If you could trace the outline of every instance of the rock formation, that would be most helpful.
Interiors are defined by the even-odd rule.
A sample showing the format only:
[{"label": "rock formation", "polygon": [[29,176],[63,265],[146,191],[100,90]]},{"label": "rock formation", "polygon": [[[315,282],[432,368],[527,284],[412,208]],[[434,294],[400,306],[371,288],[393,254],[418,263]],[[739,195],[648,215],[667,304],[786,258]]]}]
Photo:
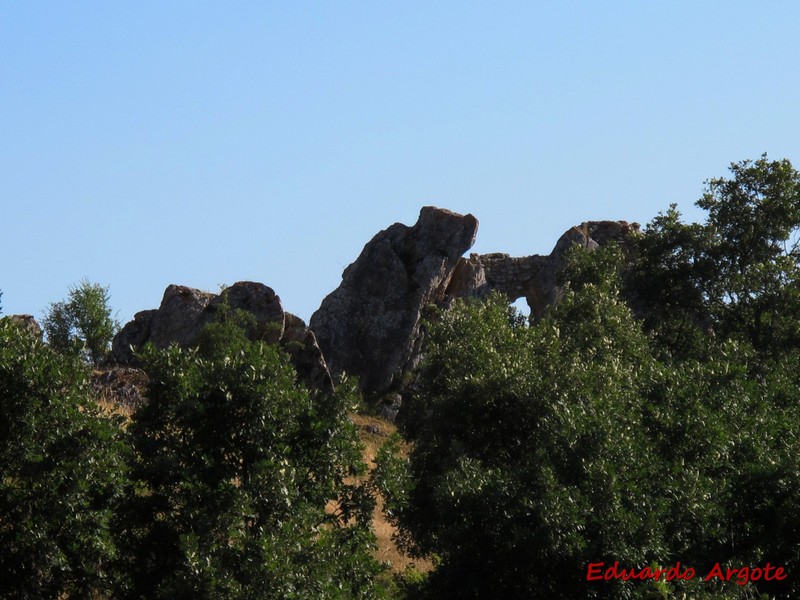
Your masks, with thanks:
[{"label": "rock formation", "polygon": [[301,380],[314,389],[332,390],[332,374],[348,373],[359,378],[362,390],[383,395],[387,410],[394,414],[399,407],[404,373],[414,366],[420,354],[420,324],[429,305],[447,306],[454,298],[483,297],[493,289],[506,295],[511,303],[524,296],[534,318],[540,317],[547,306],[557,301],[561,293],[556,279],[563,268],[567,249],[575,243],[590,250],[615,240],[625,245],[631,234],[638,231],[639,224],[620,221],[591,221],[564,232],[549,255],[514,257],[501,253],[461,256],[473,245],[479,224],[475,217],[433,207],[424,207],[413,227],[397,223],[378,233],[366,244],[359,257],[343,271],[341,285],[324,299],[307,327],[301,319],[284,311],[279,298],[271,288],[259,283],[239,282],[217,295],[178,285],[168,286],[159,309],[139,312],[113,340],[113,357],[120,365],[132,364],[135,352],[148,342],[162,348],[174,343],[187,348],[195,344],[204,326],[213,321],[224,306],[249,312],[257,324],[248,332],[251,338],[280,344],[290,356]]},{"label": "rock formation", "polygon": [[557,281],[558,274],[564,267],[564,253],[575,243],[590,250],[614,241],[624,243],[632,233],[639,231],[639,224],[622,221],[591,221],[570,229],[560,237],[553,250],[548,256],[534,255],[522,257],[514,257],[501,253],[479,255],[472,253],[468,259],[460,259],[446,293],[451,298],[470,296],[482,297],[493,290],[504,293],[512,302],[524,296],[534,318],[539,318],[547,306],[557,301],[561,293]]},{"label": "rock formation", "polygon": [[280,340],[281,346],[289,355],[301,381],[305,382],[309,388],[329,391],[333,390],[332,378],[314,333],[306,325],[302,319],[290,313],[284,313],[284,327]]},{"label": "rock formation", "polygon": [[15,324],[24,331],[41,340],[43,333],[41,327],[32,315],[26,314],[18,314],[16,315],[9,315],[1,318],[3,320],[7,320]]},{"label": "rock formation", "polygon": [[328,392],[333,389],[332,380],[314,335],[300,318],[284,311],[279,298],[270,287],[257,282],[238,282],[227,288],[219,295],[179,285],[167,286],[159,309],[139,312],[115,337],[112,343],[112,357],[119,364],[125,365],[134,362],[134,353],[149,342],[160,348],[165,348],[174,343],[182,347],[190,347],[196,344],[203,327],[215,320],[224,304],[231,310],[243,310],[253,315],[256,324],[248,333],[251,338],[279,344],[290,356],[298,372],[299,379],[312,388]]},{"label": "rock formation", "polygon": [[388,390],[401,374],[411,359],[423,312],[429,304],[441,302],[459,259],[474,243],[479,221],[471,215],[464,216],[434,207],[423,207],[416,224],[411,227],[397,223],[378,233],[364,248],[357,260],[345,269],[340,286],[325,298],[310,320],[310,326],[315,334],[332,374],[346,372],[359,378],[363,390],[381,392]]}]

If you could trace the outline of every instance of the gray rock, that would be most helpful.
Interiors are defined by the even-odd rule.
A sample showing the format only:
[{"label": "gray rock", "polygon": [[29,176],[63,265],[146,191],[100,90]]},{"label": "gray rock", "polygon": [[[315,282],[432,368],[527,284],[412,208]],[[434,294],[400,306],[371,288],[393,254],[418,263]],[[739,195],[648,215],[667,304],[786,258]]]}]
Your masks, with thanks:
[{"label": "gray rock", "polygon": [[280,343],[284,351],[289,355],[301,381],[305,382],[309,388],[329,392],[333,392],[333,382],[325,360],[312,330],[308,328],[303,320],[287,311],[284,315],[284,328]]},{"label": "gray rock", "polygon": [[374,424],[366,424],[361,427],[362,431],[364,431],[369,434],[377,436],[383,436],[383,431],[378,425]]},{"label": "gray rock", "polygon": [[548,306],[558,301],[562,293],[557,283],[558,276],[564,266],[564,254],[572,245],[577,244],[590,250],[614,241],[624,244],[631,234],[639,231],[639,224],[622,221],[593,221],[571,228],[560,237],[549,256],[535,255],[520,257],[512,257],[507,254],[497,253],[480,255],[472,253],[469,258],[460,260],[446,293],[451,299],[468,296],[483,297],[493,290],[505,294],[511,303],[524,296],[530,308],[532,317],[539,318]]},{"label": "gray rock", "polygon": [[471,215],[464,216],[434,207],[424,207],[421,211],[417,223],[411,227],[397,223],[378,233],[364,248],[357,260],[345,269],[340,286],[325,298],[310,320],[310,327],[314,332],[332,373],[337,374],[344,372],[358,377],[363,391],[383,392],[397,382],[411,359],[424,310],[429,304],[442,302],[450,279],[460,257],[474,242],[479,222]]},{"label": "gray rock", "polygon": [[298,372],[298,378],[312,389],[328,392],[333,391],[333,383],[314,335],[299,318],[284,312],[280,299],[270,287],[256,282],[237,282],[218,295],[179,285],[167,286],[159,309],[139,312],[115,337],[112,344],[112,356],[120,366],[135,363],[135,353],[149,342],[162,349],[174,344],[185,348],[195,346],[204,327],[217,319],[221,310],[242,310],[254,316],[255,325],[247,332],[250,339],[280,345],[289,355]]},{"label": "gray rock", "polygon": [[134,411],[146,402],[146,392],[149,382],[149,378],[145,372],[139,369],[118,366],[109,368],[99,372],[95,372],[92,377],[92,384],[95,393],[100,400],[123,408],[128,411]]},{"label": "gray rock", "polygon": [[112,360],[120,364],[131,364],[134,360],[134,351],[142,348],[149,340],[153,326],[153,323],[158,313],[158,309],[153,309],[139,312],[135,314],[134,319],[126,324],[115,336],[112,341]]},{"label": "gray rock", "polygon": [[18,326],[22,330],[39,339],[42,339],[42,329],[34,317],[28,314],[19,314],[15,315],[9,315],[1,318],[11,322]]},{"label": "gray rock", "polygon": [[175,343],[183,347],[194,345],[204,326],[213,320],[215,311],[207,311],[210,302],[215,298],[215,294],[180,285],[169,285],[165,291],[161,304],[152,321],[148,340],[161,349]]},{"label": "gray rock", "polygon": [[212,316],[225,305],[232,311],[241,310],[251,314],[255,319],[257,327],[249,332],[251,339],[265,341],[269,343],[278,343],[282,338],[284,327],[284,313],[279,296],[275,293],[273,289],[261,283],[253,282],[237,282],[212,299],[206,308],[206,312]]},{"label": "gray rock", "polygon": [[402,406],[402,396],[397,393],[390,393],[385,395],[379,406],[379,413],[380,417],[390,422],[394,422]]}]

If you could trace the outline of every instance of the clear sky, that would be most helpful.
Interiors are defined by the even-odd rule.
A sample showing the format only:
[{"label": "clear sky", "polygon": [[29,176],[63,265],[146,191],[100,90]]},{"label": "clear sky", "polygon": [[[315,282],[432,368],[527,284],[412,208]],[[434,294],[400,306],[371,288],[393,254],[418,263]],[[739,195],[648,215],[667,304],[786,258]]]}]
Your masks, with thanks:
[{"label": "clear sky", "polygon": [[424,204],[472,213],[481,221],[474,252],[548,253],[562,232],[584,220],[613,219],[647,222],[674,202],[690,221],[704,218],[693,205],[708,178],[725,175],[729,163],[762,155],[800,161],[800,1],[576,1],[232,2],[175,1],[80,2],[0,0],[0,285],[3,314],[31,313],[37,316],[82,278],[110,286],[111,302],[123,323],[140,310],[157,307],[167,284],[178,283],[213,291],[239,280],[258,280],[276,289],[287,309],[307,319],[373,235],[396,221],[412,224]]}]

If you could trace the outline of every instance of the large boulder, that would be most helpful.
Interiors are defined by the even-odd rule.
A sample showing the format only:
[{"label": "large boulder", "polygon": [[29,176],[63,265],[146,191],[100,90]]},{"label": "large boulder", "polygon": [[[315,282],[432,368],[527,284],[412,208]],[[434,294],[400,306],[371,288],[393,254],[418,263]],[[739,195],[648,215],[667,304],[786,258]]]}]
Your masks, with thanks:
[{"label": "large boulder", "polygon": [[285,315],[280,299],[271,288],[263,284],[255,282],[239,282],[227,288],[219,295],[213,298],[209,303],[206,312],[213,315],[225,306],[232,310],[242,310],[252,315],[256,323],[256,328],[250,332],[251,338],[265,341],[272,344],[279,343],[283,338]]},{"label": "large boulder", "polygon": [[0,320],[13,323],[23,331],[38,339],[42,339],[42,335],[43,333],[41,327],[33,316],[28,314],[17,314],[15,315],[10,315],[3,317]]},{"label": "large boulder", "polygon": [[284,316],[284,327],[280,342],[282,347],[289,355],[300,379],[305,382],[311,388],[329,392],[334,390],[331,376],[321,350],[318,344],[314,333],[301,318],[287,312]]},{"label": "large boulder", "polygon": [[315,338],[301,319],[284,311],[280,299],[270,287],[256,282],[237,282],[218,295],[179,285],[167,286],[159,309],[139,312],[115,337],[112,343],[112,358],[121,366],[135,363],[135,353],[149,342],[162,349],[174,344],[189,348],[196,344],[204,327],[217,319],[221,310],[242,310],[252,315],[255,323],[248,331],[249,338],[279,345],[289,354],[298,372],[298,377],[311,388],[328,392],[333,390],[333,383]]},{"label": "large boulder", "polygon": [[625,246],[632,234],[639,231],[639,224],[622,221],[591,221],[571,228],[560,237],[551,253],[547,256],[535,255],[520,257],[512,257],[508,254],[496,253],[480,255],[474,254],[460,260],[446,292],[450,299],[469,296],[483,297],[491,291],[497,291],[506,295],[511,303],[524,296],[534,318],[539,318],[547,307],[559,299],[562,292],[557,283],[558,276],[565,264],[565,252],[575,244],[590,250],[614,241]]},{"label": "large boulder", "polygon": [[215,311],[208,310],[210,303],[217,295],[181,285],[169,285],[165,291],[160,307],[153,317],[149,334],[148,340],[158,347],[165,348],[174,343],[184,347],[192,346],[197,341],[198,337],[204,326],[213,320]]},{"label": "large boulder", "polygon": [[396,384],[412,358],[423,312],[429,304],[442,302],[453,272],[460,258],[474,243],[479,221],[472,215],[462,215],[434,207],[423,207],[416,224],[411,227],[397,223],[378,233],[364,248],[357,260],[344,270],[340,286],[325,298],[310,320],[310,326],[316,336],[331,372],[337,374],[344,372],[358,377],[363,391],[384,392]]},{"label": "large boulder", "polygon": [[153,324],[159,312],[158,308],[138,312],[134,315],[134,319],[126,324],[115,336],[112,341],[112,361],[122,365],[134,363],[134,354],[144,346],[150,340],[153,329]]}]

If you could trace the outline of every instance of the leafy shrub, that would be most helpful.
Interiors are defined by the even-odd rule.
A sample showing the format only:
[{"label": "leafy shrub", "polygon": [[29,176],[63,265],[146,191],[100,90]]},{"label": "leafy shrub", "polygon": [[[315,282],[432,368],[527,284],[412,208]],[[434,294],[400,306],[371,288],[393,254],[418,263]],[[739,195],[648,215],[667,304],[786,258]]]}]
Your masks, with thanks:
[{"label": "leafy shrub", "polygon": [[119,324],[112,318],[108,290],[98,284],[91,283],[84,279],[76,286],[70,289],[66,300],[51,304],[44,317],[42,325],[48,341],[51,346],[62,352],[70,352],[82,355],[96,365],[100,363],[107,353],[112,339],[119,328]]},{"label": "leafy shrub", "polygon": [[212,327],[198,351],[149,349],[142,355],[152,382],[148,403],[135,414],[128,430],[133,448],[131,470],[134,481],[117,526],[120,543],[129,551],[121,568],[130,575],[118,592],[120,598],[376,598],[375,577],[380,568],[369,553],[373,538],[368,525],[374,501],[366,488],[348,482],[348,478],[364,472],[356,431],[346,416],[355,398],[354,391],[341,385],[335,397],[316,397],[299,385],[286,356],[273,346],[249,342],[234,321]]},{"label": "leafy shrub", "polygon": [[797,545],[800,509],[800,404],[798,400],[798,353],[788,352],[780,363],[768,360],[745,341],[706,341],[705,358],[663,361],[659,342],[646,336],[620,296],[621,284],[612,249],[592,254],[577,251],[568,270],[577,282],[568,282],[562,302],[538,323],[528,327],[502,297],[458,304],[429,327],[430,337],[414,403],[428,412],[415,429],[414,448],[407,462],[389,445],[380,453],[377,480],[387,499],[388,516],[400,527],[400,540],[415,554],[437,556],[441,562],[425,583],[426,592],[437,598],[609,598],[652,597],[743,598],[762,593],[793,599],[799,591],[794,578],[744,588],[735,584],[678,583],[586,582],[589,562],[620,563],[628,568],[683,563],[705,574],[715,562],[737,567],[770,563],[791,572],[800,564]]},{"label": "leafy shrub", "polygon": [[109,532],[109,524],[124,474],[120,457],[119,424],[99,415],[90,393],[83,366],[73,357],[57,354],[12,322],[0,321],[0,557],[0,597],[20,599],[56,598],[63,593],[75,598],[87,598],[110,589],[115,548]]}]

